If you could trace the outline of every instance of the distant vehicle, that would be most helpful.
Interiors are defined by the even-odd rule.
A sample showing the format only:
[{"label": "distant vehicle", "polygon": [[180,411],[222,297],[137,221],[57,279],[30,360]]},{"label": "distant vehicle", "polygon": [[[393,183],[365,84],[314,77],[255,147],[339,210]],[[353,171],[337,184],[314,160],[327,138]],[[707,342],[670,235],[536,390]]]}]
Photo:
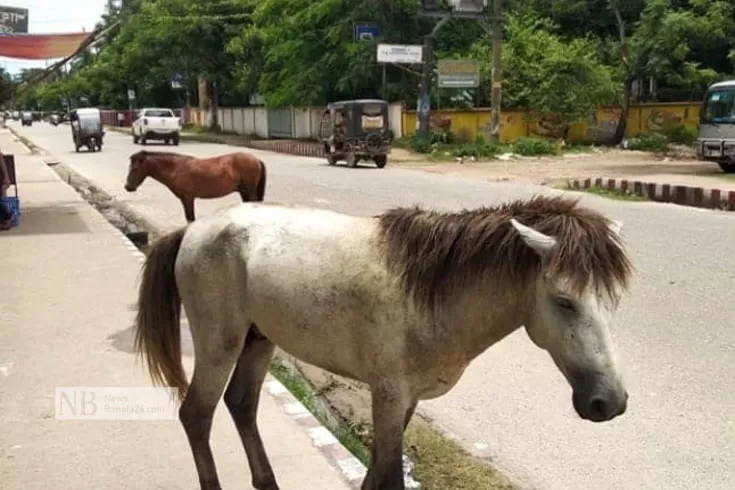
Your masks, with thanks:
[{"label": "distant vehicle", "polygon": [[385,100],[375,99],[360,99],[358,100],[348,100],[329,103],[322,113],[320,129],[325,156],[329,165],[335,165],[339,160],[344,160],[348,167],[354,168],[360,160],[371,160],[381,169],[385,167],[388,154],[391,150],[393,134],[390,129],[388,104]]},{"label": "distant vehicle", "polygon": [[96,108],[79,108],[71,111],[70,116],[72,135],[76,152],[78,152],[82,146],[86,146],[90,152],[101,151],[103,143],[104,134],[100,110]]},{"label": "distant vehicle", "polygon": [[166,144],[172,143],[178,146],[180,139],[181,127],[180,120],[171,109],[165,108],[144,108],[138,112],[132,126],[132,133],[134,145],[140,143],[145,145],[148,140],[162,140]]},{"label": "distant vehicle", "polygon": [[34,120],[32,112],[28,111],[24,111],[23,113],[22,111],[21,118],[22,126],[32,126],[33,120]]},{"label": "distant vehicle", "polygon": [[698,136],[695,146],[697,156],[700,160],[717,162],[721,169],[727,173],[735,172],[735,80],[712,84],[705,95],[700,111]]}]

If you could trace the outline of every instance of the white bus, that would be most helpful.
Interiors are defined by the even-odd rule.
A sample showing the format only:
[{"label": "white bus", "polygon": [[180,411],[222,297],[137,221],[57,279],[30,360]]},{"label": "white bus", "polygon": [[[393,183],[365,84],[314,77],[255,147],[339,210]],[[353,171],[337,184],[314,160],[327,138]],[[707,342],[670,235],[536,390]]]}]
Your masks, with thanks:
[{"label": "white bus", "polygon": [[700,111],[698,135],[696,143],[696,149],[697,157],[701,160],[717,162],[724,172],[730,173],[735,172],[735,80],[712,84],[706,92]]}]

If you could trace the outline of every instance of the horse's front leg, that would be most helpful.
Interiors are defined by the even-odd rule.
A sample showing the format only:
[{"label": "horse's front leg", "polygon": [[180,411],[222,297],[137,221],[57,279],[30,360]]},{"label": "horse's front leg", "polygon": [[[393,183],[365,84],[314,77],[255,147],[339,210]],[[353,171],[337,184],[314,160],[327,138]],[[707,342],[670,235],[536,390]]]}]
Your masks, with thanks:
[{"label": "horse's front leg", "polygon": [[405,427],[410,419],[417,402],[411,399],[403,383],[390,380],[385,380],[371,387],[372,397],[373,430],[374,436],[373,440],[371,465],[362,486],[362,490],[405,490],[405,486],[403,474],[403,435]]},{"label": "horse's front leg", "polygon": [[192,222],[195,220],[194,203],[194,199],[186,197],[180,197],[180,200],[183,206],[187,222]]}]

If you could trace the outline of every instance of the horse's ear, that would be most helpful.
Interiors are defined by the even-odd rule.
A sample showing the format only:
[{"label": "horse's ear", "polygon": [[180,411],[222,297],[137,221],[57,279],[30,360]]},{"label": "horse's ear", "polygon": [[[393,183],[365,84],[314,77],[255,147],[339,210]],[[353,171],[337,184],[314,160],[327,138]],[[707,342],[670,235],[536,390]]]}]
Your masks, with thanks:
[{"label": "horse's ear", "polygon": [[546,235],[520,223],[511,217],[511,223],[521,236],[521,237],[526,244],[541,256],[547,255],[556,245],[557,241],[554,237]]},{"label": "horse's ear", "polygon": [[623,225],[622,221],[620,221],[614,220],[610,221],[609,226],[610,230],[614,232],[616,235],[620,235]]}]

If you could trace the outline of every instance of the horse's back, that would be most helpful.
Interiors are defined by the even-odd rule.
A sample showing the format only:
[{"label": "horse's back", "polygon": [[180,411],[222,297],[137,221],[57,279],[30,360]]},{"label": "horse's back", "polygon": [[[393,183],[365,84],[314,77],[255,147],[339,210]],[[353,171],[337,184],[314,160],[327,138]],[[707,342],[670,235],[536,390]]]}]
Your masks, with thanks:
[{"label": "horse's back", "polygon": [[362,255],[360,248],[365,247],[369,248],[374,236],[374,226],[370,219],[343,214],[324,209],[245,202],[231,207],[220,213],[204,217],[190,224],[182,247],[191,250],[205,251],[209,258],[218,253],[230,254],[236,253],[245,260],[251,261],[257,259],[257,253],[267,253],[270,258],[274,254],[283,255],[282,260],[297,256],[303,261],[305,256],[312,256],[313,260],[336,258],[335,253],[341,251],[338,255],[346,254],[352,257]]}]

